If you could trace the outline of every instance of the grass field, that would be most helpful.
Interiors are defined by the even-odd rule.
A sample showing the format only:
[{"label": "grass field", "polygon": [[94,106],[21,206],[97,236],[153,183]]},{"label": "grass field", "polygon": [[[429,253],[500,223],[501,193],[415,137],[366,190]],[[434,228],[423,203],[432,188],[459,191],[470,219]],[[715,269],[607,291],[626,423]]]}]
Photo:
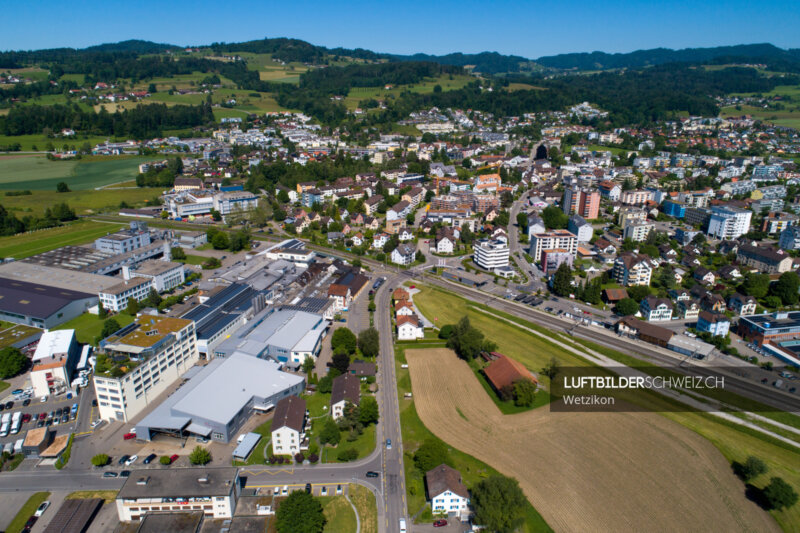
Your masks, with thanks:
[{"label": "grass field", "polygon": [[326,523],[322,533],[360,533],[357,531],[356,516],[351,505],[344,496],[326,496],[318,498],[323,507]]},{"label": "grass field", "polygon": [[455,90],[462,88],[475,79],[474,77],[466,75],[454,75],[451,80],[449,75],[442,75],[436,78],[430,78],[416,84],[397,86],[387,91],[384,87],[359,87],[351,88],[344,100],[346,107],[351,110],[357,108],[360,101],[370,99],[383,100],[392,98],[404,91],[408,91],[418,93],[431,93],[436,85],[440,85],[443,91]]},{"label": "grass field", "polygon": [[76,245],[91,242],[107,233],[115,231],[122,227],[122,224],[87,221],[81,220],[65,226],[36,231],[31,233],[27,233],[4,237],[0,237],[0,257],[20,259],[48,251],[66,245]]},{"label": "grass field", "polygon": [[[530,501],[554,529],[563,531],[612,530],[656,530],[669,522],[671,530],[742,530],[775,531],[777,527],[773,520],[745,497],[742,484],[733,474],[727,461],[712,445],[694,433],[653,413],[552,413],[543,409],[515,415],[502,415],[487,396],[466,363],[446,349],[406,350],[415,404],[421,420],[438,437],[517,479]],[[438,378],[443,372],[450,376],[446,381]]]},{"label": "grass field", "polygon": [[349,484],[349,497],[358,512],[361,527],[359,533],[378,533],[378,522],[376,496],[370,490],[360,485],[354,484]]},{"label": "grass field", "polygon": [[6,529],[6,533],[20,533],[24,527],[29,517],[32,516],[40,504],[48,499],[50,495],[50,492],[37,492],[31,496],[28,500],[22,507]]},{"label": "grass field", "polygon": [[51,161],[41,156],[17,156],[0,158],[0,189],[11,190],[55,190],[57,183],[64,181],[72,191],[85,190],[134,179],[138,172],[138,164],[153,157],[132,157],[103,159],[93,158],[86,161],[80,160]]},{"label": "grass field", "polygon": [[[346,433],[342,432],[340,442],[336,448],[332,448],[328,446],[321,448],[321,462],[328,463],[333,463],[342,462],[337,459],[337,456],[342,450],[355,449],[358,453],[357,459],[362,459],[368,455],[375,449],[376,441],[376,426],[373,424],[364,428],[363,433],[353,442],[348,442]],[[322,425],[315,423],[315,428]]]},{"label": "grass field", "polygon": [[[43,151],[48,142],[52,142],[55,147],[61,148],[64,143],[80,147],[83,143],[88,142],[93,146],[99,143],[105,142],[108,137],[94,136],[78,136],[71,138],[56,138],[50,139],[40,134],[29,134],[31,135],[10,136],[0,135],[0,145],[7,145],[19,143],[22,151],[33,151],[35,146],[38,151]],[[123,142],[126,139],[118,139]]]},{"label": "grass field", "polygon": [[256,445],[246,461],[232,461],[233,466],[240,466],[262,464],[266,464],[264,457],[264,450],[271,438],[271,426],[272,420],[268,420],[254,429],[253,431],[263,437],[261,439]]},{"label": "grass field", "polygon": [[[750,115],[754,118],[780,126],[800,128],[800,85],[780,85],[771,91],[764,93],[759,93],[765,97],[788,96],[794,100],[782,102],[785,108],[781,110],[742,105],[738,110],[733,106],[726,107],[721,110],[720,115],[724,117],[746,115]],[[755,93],[736,93],[732,96],[756,96]]]},{"label": "grass field", "polygon": [[28,326],[10,323],[8,322],[2,322],[0,325],[0,349],[7,347],[36,333],[42,330]]},{"label": "grass field", "polygon": [[[104,319],[100,319],[97,315],[93,315],[88,313],[85,313],[65,323],[53,328],[57,330],[64,329],[75,329],[78,342],[88,344],[94,345],[96,339],[100,334],[102,330]],[[113,316],[122,328],[123,327],[133,322],[133,316],[121,313]]]},{"label": "grass field", "polygon": [[413,295],[413,301],[423,315],[440,327],[449,324],[455,324],[465,315],[469,317],[471,324],[484,332],[488,339],[497,343],[499,351],[523,363],[529,369],[538,373],[549,361],[551,357],[556,357],[566,366],[585,366],[587,362],[562,348],[526,331],[483,314],[467,305],[467,301],[444,291],[426,286]]},{"label": "grass field", "polygon": [[544,90],[544,88],[524,83],[509,83],[508,87],[505,89],[511,92],[521,90]]},{"label": "grass field", "polygon": [[30,214],[42,215],[46,208],[58,203],[65,202],[80,215],[88,215],[111,211],[116,213],[123,200],[131,207],[135,207],[160,196],[162,189],[152,188],[124,188],[110,187],[99,190],[92,190],[72,191],[68,193],[58,193],[54,190],[50,191],[32,191],[31,195],[9,197],[0,195],[0,204],[20,217]]}]

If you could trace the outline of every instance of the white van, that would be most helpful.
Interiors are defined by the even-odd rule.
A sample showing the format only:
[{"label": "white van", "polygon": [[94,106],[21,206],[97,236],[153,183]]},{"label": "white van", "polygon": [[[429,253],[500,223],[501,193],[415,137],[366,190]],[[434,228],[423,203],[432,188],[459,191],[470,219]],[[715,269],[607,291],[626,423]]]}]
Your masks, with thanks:
[{"label": "white van", "polygon": [[404,518],[399,518],[400,533],[406,533],[407,529],[406,528],[406,522]]},{"label": "white van", "polygon": [[9,422],[3,422],[1,426],[0,427],[0,437],[6,437],[9,433],[9,426],[10,426]]}]

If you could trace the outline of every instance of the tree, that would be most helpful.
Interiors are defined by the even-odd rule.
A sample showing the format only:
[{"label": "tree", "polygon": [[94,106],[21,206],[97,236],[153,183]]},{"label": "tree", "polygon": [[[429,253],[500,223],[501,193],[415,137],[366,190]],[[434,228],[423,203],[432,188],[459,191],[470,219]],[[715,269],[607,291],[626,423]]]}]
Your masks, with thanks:
[{"label": "tree", "polygon": [[212,242],[213,248],[219,250],[228,249],[230,245],[230,240],[226,232],[220,231],[214,235]]},{"label": "tree", "polygon": [[441,440],[431,438],[424,441],[414,454],[413,458],[415,465],[423,474],[433,469],[442,464],[446,464],[450,465],[451,461],[448,448]]},{"label": "tree", "polygon": [[57,184],[56,189],[57,193],[64,193],[71,192],[69,187],[67,183],[62,181]]},{"label": "tree", "polygon": [[319,379],[318,386],[317,384],[319,392],[324,393],[330,393],[332,390],[332,382],[333,378],[331,375],[327,375]]},{"label": "tree", "polygon": [[140,308],[138,301],[135,298],[131,297],[128,299],[127,306],[125,312],[131,316],[135,316],[139,312]]},{"label": "tree", "polygon": [[771,509],[779,510],[791,507],[798,501],[798,495],[792,487],[781,478],[777,477],[773,477],[768,485],[763,490],[763,494],[767,503]]},{"label": "tree", "polygon": [[350,360],[350,355],[342,352],[338,352],[333,354],[332,361],[332,367],[340,372],[340,374],[345,374],[349,368]]},{"label": "tree", "polygon": [[103,305],[101,301],[98,305],[98,318],[103,319],[104,319],[108,316],[108,312]]},{"label": "tree", "polygon": [[447,324],[440,329],[438,334],[438,338],[447,340],[452,335],[453,329],[453,325]]},{"label": "tree", "polygon": [[114,317],[105,320],[100,334],[98,339],[104,339],[111,335],[122,328]]},{"label": "tree", "polygon": [[767,465],[760,459],[754,456],[749,456],[744,463],[734,463],[734,469],[736,473],[743,481],[747,482],[767,472]]},{"label": "tree", "polygon": [[346,462],[352,461],[358,458],[358,451],[353,448],[347,448],[339,451],[337,455],[337,458],[339,461]]},{"label": "tree", "polygon": [[569,218],[562,210],[555,206],[549,206],[541,212],[541,217],[545,225],[549,229],[565,229],[568,224]]},{"label": "tree", "polygon": [[179,247],[172,247],[171,250],[171,256],[173,260],[181,261],[182,260],[186,260],[187,258],[186,254],[183,248]]},{"label": "tree", "polygon": [[522,407],[529,407],[534,404],[536,390],[536,386],[530,380],[524,379],[519,379],[513,383],[513,389],[514,405]]},{"label": "tree", "polygon": [[320,444],[329,444],[336,446],[339,442],[341,437],[341,433],[335,421],[331,418],[327,418],[323,427],[319,435]]},{"label": "tree", "polygon": [[516,220],[517,224],[520,229],[527,229],[528,218],[526,213],[522,212],[521,212],[517,214]]},{"label": "tree", "polygon": [[364,396],[361,400],[359,406],[359,422],[365,426],[378,422],[379,418],[379,411],[376,399],[372,396]]},{"label": "tree", "polygon": [[373,326],[360,332],[358,336],[358,347],[364,356],[370,358],[374,358],[379,354],[380,348],[379,333]]},{"label": "tree", "polygon": [[93,466],[100,467],[107,465],[110,461],[110,457],[106,454],[101,453],[96,455],[92,457],[91,462]]},{"label": "tree", "polygon": [[627,316],[634,315],[639,311],[639,306],[636,301],[631,298],[625,298],[617,302],[615,309],[616,313],[621,316]]},{"label": "tree", "polygon": [[303,372],[310,376],[311,373],[315,367],[315,360],[311,357],[305,357],[307,358],[303,361],[302,368]]},{"label": "tree", "polygon": [[468,317],[464,316],[453,328],[453,330],[447,341],[447,347],[452,349],[463,359],[470,360],[477,356],[484,347],[484,336],[482,332],[476,328],[472,327]]},{"label": "tree", "polygon": [[553,279],[553,292],[559,296],[567,296],[573,292],[573,289],[571,284],[572,278],[572,273],[568,263],[562,263],[558,268]]},{"label": "tree", "polygon": [[304,491],[293,491],[278,507],[276,513],[276,529],[278,533],[321,533],[326,523],[322,505],[311,494]]},{"label": "tree", "polygon": [[758,299],[765,297],[769,291],[770,277],[766,274],[762,274],[750,272],[746,273],[740,289],[744,294],[752,296]]},{"label": "tree", "polygon": [[163,456],[161,456],[159,460],[160,464],[165,465],[169,465],[173,462],[172,461],[170,457],[165,455]]},{"label": "tree", "polygon": [[355,353],[357,345],[357,339],[354,333],[346,327],[340,327],[335,330],[331,339],[331,346],[334,353],[342,353],[351,354]]},{"label": "tree", "polygon": [[485,526],[488,530],[503,533],[511,533],[523,523],[527,500],[522,492],[516,479],[500,475],[493,475],[477,483],[472,490],[472,500],[475,510],[475,523]]},{"label": "tree", "polygon": [[203,269],[208,270],[218,268],[221,266],[221,262],[218,258],[214,257],[210,257],[203,263],[202,267]]},{"label": "tree", "polygon": [[770,287],[769,292],[772,296],[778,297],[784,305],[793,305],[798,303],[800,286],[800,276],[796,273],[791,271],[783,273],[775,284]]},{"label": "tree", "polygon": [[193,465],[205,465],[211,461],[211,456],[210,452],[206,449],[198,445],[192,451],[189,456],[190,463]]},{"label": "tree", "polygon": [[627,292],[630,298],[634,300],[635,302],[639,302],[651,295],[651,290],[649,286],[643,285],[638,285],[636,286],[628,287]]},{"label": "tree", "polygon": [[154,288],[151,288],[145,300],[145,302],[149,307],[158,308],[158,306],[163,300],[162,298]]},{"label": "tree", "polygon": [[542,368],[542,373],[550,379],[551,383],[554,380],[558,373],[560,373],[561,369],[560,363],[558,361],[555,357],[551,357],[551,358],[547,365]]}]

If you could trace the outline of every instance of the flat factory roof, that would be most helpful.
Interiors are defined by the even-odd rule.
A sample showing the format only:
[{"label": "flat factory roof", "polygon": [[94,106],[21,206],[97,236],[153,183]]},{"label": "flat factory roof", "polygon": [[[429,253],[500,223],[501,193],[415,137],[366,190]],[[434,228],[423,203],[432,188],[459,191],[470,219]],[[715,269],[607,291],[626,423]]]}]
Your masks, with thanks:
[{"label": "flat factory roof", "polygon": [[238,477],[237,468],[231,467],[222,468],[174,468],[161,470],[157,469],[133,470],[116,496],[118,500],[146,498],[226,496],[232,491],[232,487]]}]

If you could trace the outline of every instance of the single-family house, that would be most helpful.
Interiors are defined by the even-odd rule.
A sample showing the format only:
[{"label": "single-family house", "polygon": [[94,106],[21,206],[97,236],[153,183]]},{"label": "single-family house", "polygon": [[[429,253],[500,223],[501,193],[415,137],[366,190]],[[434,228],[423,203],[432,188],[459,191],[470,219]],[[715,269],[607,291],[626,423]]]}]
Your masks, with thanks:
[{"label": "single-family house", "polygon": [[398,340],[412,340],[419,339],[424,337],[424,330],[417,316],[415,315],[401,315],[397,317],[397,326]]},{"label": "single-family house", "polygon": [[396,264],[406,266],[413,264],[415,259],[416,251],[413,245],[405,243],[401,243],[391,252],[391,261]]},{"label": "single-family house", "polygon": [[724,336],[729,333],[730,325],[730,321],[723,313],[713,312],[703,310],[699,314],[696,327],[698,331],[710,333],[713,336]]},{"label": "single-family house", "polygon": [[470,500],[468,491],[462,481],[460,473],[446,464],[442,464],[425,473],[428,496],[431,503],[431,508],[434,514],[446,514],[453,513],[460,516],[468,512]]},{"label": "single-family house", "polygon": [[357,405],[360,403],[360,379],[352,374],[346,373],[333,378],[331,394],[331,415],[334,420],[341,418],[344,414],[346,403]]},{"label": "single-family house", "polygon": [[657,321],[666,321],[671,320],[673,311],[672,302],[666,298],[660,298],[653,296],[649,296],[640,302],[640,310],[644,319],[650,322]]},{"label": "single-family house", "polygon": [[739,293],[736,293],[728,299],[728,307],[739,316],[747,316],[756,314],[757,306],[757,302],[754,297],[747,295],[743,295]]}]

